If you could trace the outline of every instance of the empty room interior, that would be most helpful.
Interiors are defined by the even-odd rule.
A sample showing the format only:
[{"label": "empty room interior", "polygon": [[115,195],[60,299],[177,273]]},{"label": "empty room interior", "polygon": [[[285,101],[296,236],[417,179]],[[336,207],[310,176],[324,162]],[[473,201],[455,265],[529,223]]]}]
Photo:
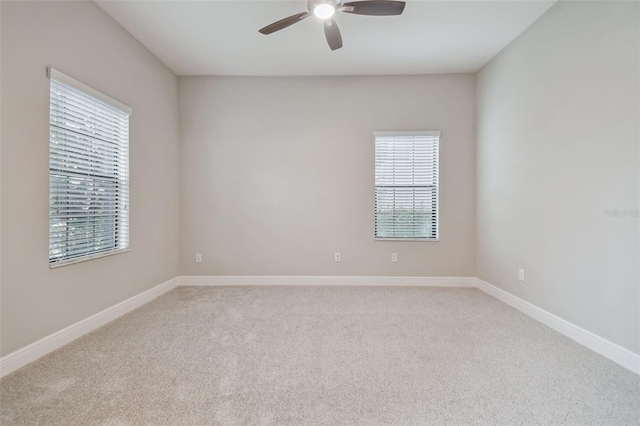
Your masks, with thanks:
[{"label": "empty room interior", "polygon": [[0,425],[640,425],[640,2],[634,1],[511,0],[438,1],[334,0],[258,1],[0,1]]}]

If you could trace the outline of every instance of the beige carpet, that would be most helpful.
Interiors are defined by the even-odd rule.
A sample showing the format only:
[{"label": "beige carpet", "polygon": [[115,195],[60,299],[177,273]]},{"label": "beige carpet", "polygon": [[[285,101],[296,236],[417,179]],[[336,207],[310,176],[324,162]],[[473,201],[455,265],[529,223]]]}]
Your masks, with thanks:
[{"label": "beige carpet", "polygon": [[92,425],[311,424],[315,425],[354,424],[486,424],[490,425],[539,424],[640,425],[640,377],[613,363],[475,289],[355,287],[182,287],[12,374],[0,381],[0,422],[4,425]]}]

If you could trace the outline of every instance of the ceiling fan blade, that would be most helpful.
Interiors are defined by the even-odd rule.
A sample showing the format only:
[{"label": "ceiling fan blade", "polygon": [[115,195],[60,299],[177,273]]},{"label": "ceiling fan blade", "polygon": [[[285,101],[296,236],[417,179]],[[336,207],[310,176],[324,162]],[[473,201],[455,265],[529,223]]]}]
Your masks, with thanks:
[{"label": "ceiling fan blade", "polygon": [[343,3],[340,9],[342,12],[354,14],[376,16],[389,16],[402,14],[405,7],[405,2],[401,1],[373,0],[369,1],[356,1]]},{"label": "ceiling fan blade", "polygon": [[331,50],[337,50],[343,46],[341,34],[334,20],[332,19],[328,19],[324,21],[324,29],[326,38],[328,43]]},{"label": "ceiling fan blade", "polygon": [[303,12],[298,14],[294,15],[288,17],[266,26],[258,31],[261,33],[267,35],[285,28],[298,22],[311,15],[307,12]]}]

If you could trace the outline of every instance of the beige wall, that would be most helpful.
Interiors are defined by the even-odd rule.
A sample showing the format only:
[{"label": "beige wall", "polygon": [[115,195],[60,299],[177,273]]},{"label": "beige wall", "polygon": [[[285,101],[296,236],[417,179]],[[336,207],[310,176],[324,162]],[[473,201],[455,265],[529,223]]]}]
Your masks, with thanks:
[{"label": "beige wall", "polygon": [[[640,352],[639,307],[639,217],[606,217],[605,209],[635,210],[639,208],[639,14],[637,2],[560,2],[552,8],[484,68],[477,76],[477,275],[484,280],[635,352]],[[518,267],[526,268],[526,282],[518,282]]]},{"label": "beige wall", "polygon": [[[388,77],[265,78],[199,77],[179,79],[92,2],[1,2],[1,160],[1,356],[178,275],[366,275],[477,276],[635,352],[640,352],[639,217],[606,217],[605,210],[639,209],[639,128],[638,3],[563,2],[555,6],[478,74]],[[135,109],[131,124],[131,252],[50,270],[48,264],[48,92],[45,68],[51,65]],[[442,130],[441,152],[440,243],[373,241],[373,130]],[[517,268],[526,269],[526,283],[517,281]],[[333,262],[333,252],[341,251],[343,262]],[[194,253],[203,253],[203,263],[195,264]],[[399,263],[390,263],[391,252],[399,253]]]},{"label": "beige wall", "polygon": [[[1,312],[2,356],[178,275],[178,141],[177,78],[121,27],[92,2],[2,2],[1,25],[1,93],[2,207]],[[49,84],[45,71],[47,66],[51,66],[134,108],[130,136],[131,200],[131,252],[54,269],[48,267],[48,120]]]},{"label": "beige wall", "polygon": [[[445,75],[390,77],[313,77],[291,78],[211,77],[180,78],[181,188],[181,235],[180,266],[182,275],[369,275],[474,276],[474,138],[474,76]],[[441,130],[440,242],[374,242],[374,146],[372,133],[377,130]],[[203,263],[194,263],[195,252],[203,253]],[[390,263],[391,252],[398,252],[399,263]],[[342,252],[342,263],[333,261],[334,252]]]}]

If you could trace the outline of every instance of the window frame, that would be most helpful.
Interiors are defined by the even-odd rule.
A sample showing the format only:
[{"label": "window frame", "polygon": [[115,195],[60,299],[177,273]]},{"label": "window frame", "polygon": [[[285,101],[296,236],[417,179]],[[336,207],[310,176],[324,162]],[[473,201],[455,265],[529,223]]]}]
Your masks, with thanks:
[{"label": "window frame", "polygon": [[[126,198],[125,200],[118,190],[112,200],[117,207],[113,225],[113,249],[89,252],[72,258],[52,261],[51,252],[52,236],[51,219],[52,194],[51,187],[52,175],[56,175],[56,170],[51,168],[51,144],[52,112],[50,103],[49,110],[49,246],[48,262],[50,269],[61,267],[77,263],[114,255],[130,251],[130,189],[130,134],[131,122],[127,122],[127,130],[125,150],[126,164],[118,166],[114,170],[116,174],[113,179],[115,188],[120,188],[124,181]],[[50,80],[49,87],[50,102],[53,80],[87,96],[98,102],[102,102],[126,115],[130,118],[132,114],[131,108],[90,87],[51,67],[47,67],[47,76]],[[123,246],[119,247],[123,242],[119,241],[122,237],[121,220],[126,220],[126,240]],[[94,174],[77,172],[78,178],[93,179],[102,178]],[[69,179],[72,173],[57,171],[60,177]],[[58,131],[69,131],[64,128]],[[115,146],[116,151],[122,148]],[[123,174],[124,178],[119,177]]]},{"label": "window frame", "polygon": [[[440,242],[440,161],[441,130],[425,130],[423,131],[375,131],[373,140],[374,144],[374,171],[373,175],[374,185],[374,211],[373,232],[375,241],[410,242]],[[399,237],[378,237],[376,232],[377,222],[376,196],[375,191],[377,187],[376,182],[376,137],[392,137],[394,136],[417,136],[438,137],[437,148],[437,154],[436,163],[437,167],[435,191],[435,209],[436,213],[435,228],[435,237],[409,237],[405,238]]]}]

